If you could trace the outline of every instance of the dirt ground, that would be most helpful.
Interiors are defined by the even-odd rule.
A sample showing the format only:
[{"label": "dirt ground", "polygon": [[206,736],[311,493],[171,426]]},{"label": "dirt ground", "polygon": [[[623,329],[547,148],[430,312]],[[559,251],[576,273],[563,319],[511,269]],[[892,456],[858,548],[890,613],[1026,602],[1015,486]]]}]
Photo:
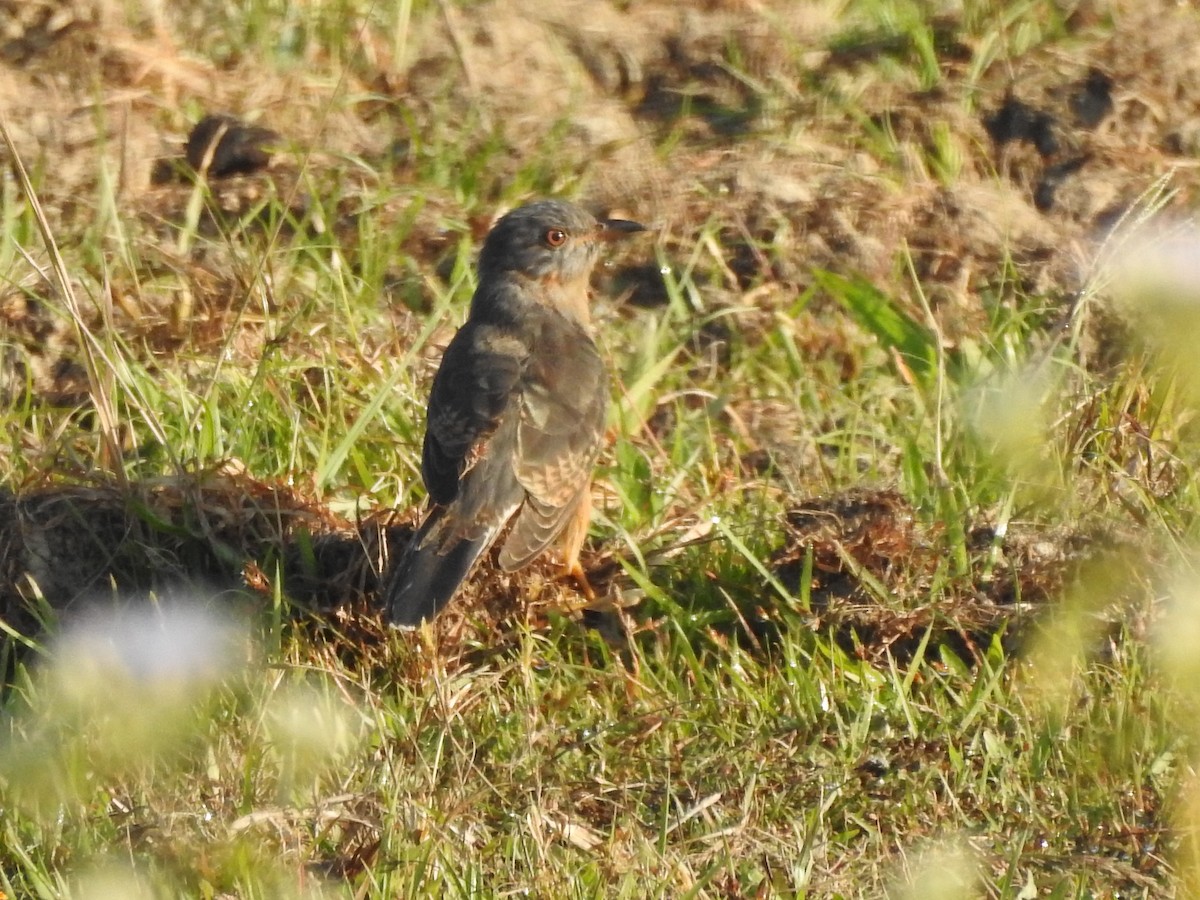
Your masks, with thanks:
[{"label": "dirt ground", "polygon": [[[563,172],[575,172],[593,206],[635,210],[686,248],[702,224],[715,218],[737,264],[730,267],[730,292],[768,284],[790,292],[805,288],[812,268],[859,273],[902,294],[912,290],[893,262],[902,243],[912,249],[923,286],[936,288],[944,327],[952,335],[976,325],[978,298],[1010,255],[1019,275],[1041,292],[1065,295],[1078,288],[1104,234],[1157,177],[1174,170],[1177,206],[1189,209],[1197,180],[1193,156],[1200,142],[1200,61],[1179,49],[1200,41],[1200,20],[1180,3],[1079,3],[1067,19],[1075,51],[1065,56],[1061,42],[1012,55],[976,44],[967,21],[946,17],[937,50],[941,80],[932,90],[914,82],[911,67],[897,67],[895,80],[883,81],[868,63],[916,52],[901,38],[864,30],[838,50],[847,23],[834,18],[835,3],[576,3],[496,2],[442,10],[415,23],[399,57],[393,40],[363,22],[359,54],[341,64],[322,56],[284,73],[196,41],[186,17],[164,11],[131,22],[119,3],[102,0],[14,0],[0,4],[0,99],[18,150],[32,169],[55,172],[40,194],[53,224],[66,229],[86,219],[99,172],[116,179],[122,208],[145,223],[144,246],[154,245],[156,221],[173,221],[189,191],[174,183],[155,183],[163,160],[177,157],[201,113],[229,113],[278,132],[289,149],[259,178],[285,181],[300,169],[352,180],[336,160],[342,154],[366,160],[402,185],[414,130],[427,143],[470,122],[498,130],[507,150],[487,177],[496,192],[528,157],[552,151]],[[423,183],[427,224],[406,249],[437,268],[436,216],[455,201]],[[872,128],[890,132],[901,149],[900,178],[863,146]],[[828,97],[840,94],[871,118],[853,133]],[[254,189],[235,176],[218,191],[230,205]],[[935,144],[954,177],[930,171],[928,150]],[[1100,26],[1116,12],[1115,31]],[[670,152],[655,149],[673,135]]]},{"label": "dirt ground", "polygon": [[[192,187],[175,172],[193,128],[205,114],[229,114],[277,136],[284,150],[249,172],[208,170],[221,203],[236,213],[269,191],[303,208],[308,185],[338,184],[340,220],[326,223],[351,247],[362,211],[354,197],[376,176],[420,194],[424,204],[402,250],[419,269],[435,278],[451,254],[441,217],[457,214],[453,189],[415,181],[411,146],[464,140],[463,122],[475,123],[478,140],[501,141],[482,193],[495,198],[529,158],[550,158],[592,206],[633,213],[660,228],[667,253],[688,254],[702,230],[713,225],[723,250],[711,303],[772,311],[811,286],[814,269],[859,275],[915,309],[914,271],[949,345],[986,324],[983,296],[1011,278],[1066,310],[1110,230],[1157,178],[1173,172],[1171,209],[1193,209],[1200,184],[1200,18],[1189,5],[1165,1],[1060,4],[1069,40],[1027,47],[1028,36],[949,15],[936,23],[936,85],[919,84],[911,59],[924,48],[869,21],[848,32],[837,3],[743,0],[542,3],[531,0],[436,6],[401,37],[363,20],[355,47],[334,60],[314,41],[299,65],[280,71],[206,37],[215,4],[148,4],[137,17],[116,0],[0,0],[0,109],[26,167],[44,176],[40,196],[52,229],[65,234],[86,231],[99,177],[113,180],[117,205],[146,268],[138,285],[113,283],[113,323],[155,354],[216,348],[234,323],[226,307],[240,274],[221,254],[181,255],[170,224],[183,219]],[[48,402],[72,402],[84,382],[73,334],[41,308],[33,265],[16,258],[0,295],[0,396],[30,386]],[[42,571],[56,495],[0,496],[0,536],[9,598],[25,573]],[[301,497],[241,482],[232,508],[252,510],[229,527],[250,544],[283,540],[292,527],[262,513],[262,492],[316,531],[354,530]],[[645,265],[618,272],[633,302],[658,303],[662,278]],[[186,273],[189,325],[181,329],[177,293],[155,294],[154,269]],[[142,499],[170,513],[190,491],[227,489],[208,480],[201,486],[146,487]],[[381,227],[407,214],[407,204],[371,208]],[[20,196],[3,148],[5,204]],[[131,531],[126,505],[112,501],[117,530]],[[257,337],[229,345],[252,359]],[[907,246],[914,272],[896,263]]]}]

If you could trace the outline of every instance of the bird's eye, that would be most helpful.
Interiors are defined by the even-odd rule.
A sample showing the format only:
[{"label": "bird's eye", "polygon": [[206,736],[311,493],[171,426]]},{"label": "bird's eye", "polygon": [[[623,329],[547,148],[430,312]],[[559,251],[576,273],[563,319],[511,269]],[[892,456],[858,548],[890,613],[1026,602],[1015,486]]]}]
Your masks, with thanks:
[{"label": "bird's eye", "polygon": [[556,248],[561,246],[566,242],[567,236],[566,232],[560,229],[549,229],[545,235],[545,241],[551,247]]}]

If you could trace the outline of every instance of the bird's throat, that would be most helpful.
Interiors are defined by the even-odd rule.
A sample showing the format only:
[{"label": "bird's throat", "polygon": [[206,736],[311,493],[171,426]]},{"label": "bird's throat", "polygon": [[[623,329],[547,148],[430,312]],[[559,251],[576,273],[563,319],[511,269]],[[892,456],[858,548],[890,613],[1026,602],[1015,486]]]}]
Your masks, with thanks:
[{"label": "bird's throat", "polygon": [[544,276],[535,280],[531,279],[531,289],[527,291],[527,295],[542,304],[590,329],[591,325],[589,278],[585,277],[565,281],[555,276]]}]

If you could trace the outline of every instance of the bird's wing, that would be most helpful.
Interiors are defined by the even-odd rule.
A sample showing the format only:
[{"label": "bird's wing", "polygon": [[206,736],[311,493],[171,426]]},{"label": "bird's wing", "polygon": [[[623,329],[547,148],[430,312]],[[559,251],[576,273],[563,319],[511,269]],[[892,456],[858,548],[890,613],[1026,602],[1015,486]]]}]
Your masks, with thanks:
[{"label": "bird's wing", "polygon": [[499,528],[521,502],[521,491],[509,462],[515,453],[521,379],[530,354],[527,341],[495,326],[467,323],[455,336],[446,351],[431,390],[421,470],[432,501],[449,509],[449,516],[429,536],[442,535],[439,541],[453,537],[478,537],[478,531]]},{"label": "bird's wing", "polygon": [[458,496],[463,476],[483,456],[488,443],[500,428],[506,412],[513,403],[529,353],[528,345],[520,339],[488,325],[479,326],[469,321],[454,337],[445,352],[431,389],[422,459],[422,474],[431,498],[438,504],[447,505]]},{"label": "bird's wing", "polygon": [[422,475],[434,504],[407,548],[385,578],[382,594],[389,621],[405,627],[433,617],[452,597],[481,554],[485,552],[526,497],[511,462],[517,454],[520,385],[529,354],[528,343],[509,331],[470,321],[455,336],[445,352],[431,390],[422,460]]},{"label": "bird's wing", "polygon": [[602,443],[608,397],[607,377],[604,364],[590,336],[580,327],[553,322],[540,336],[537,355],[529,360],[521,392],[521,413],[516,432],[516,452],[513,464],[517,479],[527,496],[500,554],[499,563],[504,570],[516,570],[536,557],[559,535],[584,495],[590,490],[591,474]]}]

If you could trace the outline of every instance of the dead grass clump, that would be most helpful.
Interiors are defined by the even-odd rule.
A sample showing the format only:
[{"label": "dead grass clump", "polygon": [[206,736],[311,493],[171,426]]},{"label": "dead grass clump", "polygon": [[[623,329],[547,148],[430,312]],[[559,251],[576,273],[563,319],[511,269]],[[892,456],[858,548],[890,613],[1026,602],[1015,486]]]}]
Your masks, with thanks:
[{"label": "dead grass clump", "polygon": [[[124,488],[109,483],[44,487],[17,494],[0,494],[0,616],[18,631],[34,633],[39,625],[32,612],[43,604],[56,611],[64,611],[109,595],[134,595],[179,584],[199,585],[215,592],[268,586],[254,574],[276,571],[271,561],[295,564],[299,593],[313,598],[336,581],[340,589],[322,597],[326,603],[351,601],[370,584],[362,570],[369,567],[368,546],[378,542],[379,524],[373,541],[354,541],[358,554],[333,554],[325,548],[355,531],[352,526],[296,492],[231,472],[212,471],[183,478],[165,478]],[[316,550],[306,553],[294,546],[297,542]],[[330,564],[340,567],[336,574],[328,571]]]},{"label": "dead grass clump", "polygon": [[[787,537],[771,561],[777,577],[791,592],[808,597],[820,627],[829,628],[863,657],[874,659],[911,653],[931,629],[934,644],[945,644],[972,659],[993,635],[1032,620],[1031,613],[1060,595],[1071,574],[1098,549],[1092,540],[1060,528],[1006,528],[1003,534],[985,524],[969,525],[959,537],[963,542],[959,560],[970,568],[966,573],[955,572],[954,536],[941,524],[930,524],[897,492],[856,490],[794,505],[786,516]],[[802,584],[802,575],[811,564],[811,582]]]}]

